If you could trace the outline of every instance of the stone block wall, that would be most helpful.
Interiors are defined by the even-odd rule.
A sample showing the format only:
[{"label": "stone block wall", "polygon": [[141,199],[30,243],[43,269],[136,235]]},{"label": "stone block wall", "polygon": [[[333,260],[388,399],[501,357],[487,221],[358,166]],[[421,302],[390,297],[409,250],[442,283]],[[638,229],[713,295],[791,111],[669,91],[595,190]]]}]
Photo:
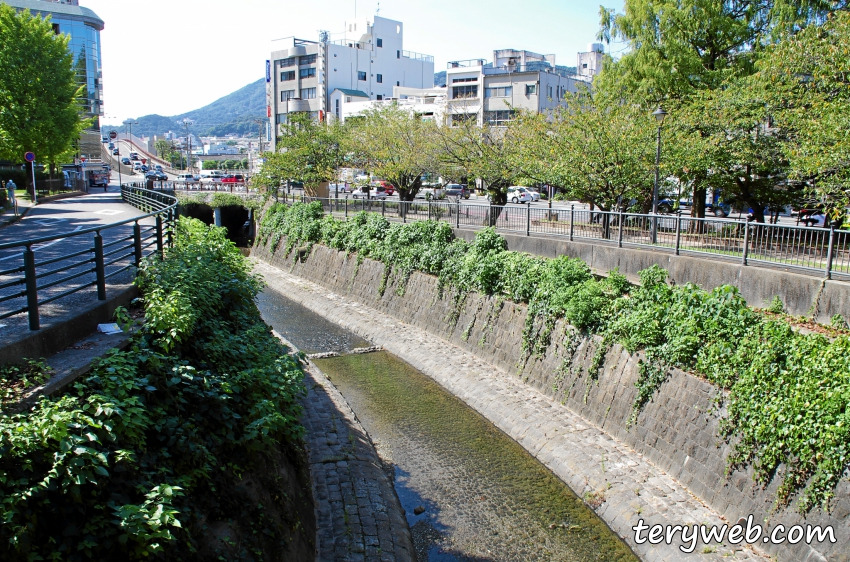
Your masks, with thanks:
[{"label": "stone block wall", "polygon": [[470,293],[461,307],[455,325],[448,323],[454,309],[451,291],[439,296],[437,278],[414,272],[399,296],[399,279],[392,279],[382,297],[378,291],[384,272],[384,264],[366,259],[357,267],[357,257],[316,244],[305,261],[296,263],[292,255],[285,257],[281,248],[275,255],[261,247],[254,247],[253,255],[280,268],[337,292],[451,343],[516,376],[629,446],[682,483],[689,491],[732,523],[753,514],[755,522],[768,519],[771,527],[781,522],[786,528],[793,524],[832,525],[838,539],[835,545],[819,544],[816,550],[803,543],[779,546],[763,545],[763,549],[785,561],[850,561],[850,481],[846,476],[839,484],[830,514],[816,508],[804,519],[792,507],[773,512],[777,478],[765,487],[754,483],[750,467],[728,473],[726,460],[733,447],[721,438],[718,427],[723,414],[723,393],[712,384],[691,373],[671,368],[667,379],[630,427],[628,423],[632,410],[641,357],[614,345],[607,353],[597,378],[589,375],[588,370],[599,340],[585,337],[572,339],[568,326],[559,321],[552,332],[552,343],[542,356],[524,360],[522,336],[527,314],[525,305]]}]

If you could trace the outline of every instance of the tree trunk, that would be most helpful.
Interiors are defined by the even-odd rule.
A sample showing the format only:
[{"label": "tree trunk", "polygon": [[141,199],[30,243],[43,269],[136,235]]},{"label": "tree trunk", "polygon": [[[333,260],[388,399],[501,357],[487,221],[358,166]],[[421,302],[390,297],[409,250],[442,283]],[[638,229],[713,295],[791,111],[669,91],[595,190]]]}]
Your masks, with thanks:
[{"label": "tree trunk", "polygon": [[[695,218],[705,218],[705,203],[707,192],[706,185],[701,177],[694,181],[692,196],[691,216]],[[705,223],[700,221],[689,221],[689,231],[696,233],[702,233],[705,229]]]}]

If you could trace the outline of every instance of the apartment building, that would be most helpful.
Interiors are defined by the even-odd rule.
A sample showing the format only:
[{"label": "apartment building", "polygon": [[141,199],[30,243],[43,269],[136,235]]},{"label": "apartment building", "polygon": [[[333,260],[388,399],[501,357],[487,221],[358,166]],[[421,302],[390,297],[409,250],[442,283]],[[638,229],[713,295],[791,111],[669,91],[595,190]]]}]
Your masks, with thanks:
[{"label": "apartment building", "polygon": [[494,51],[492,62],[479,59],[449,62],[446,73],[447,102],[446,117],[449,125],[472,119],[480,125],[485,123],[496,126],[503,125],[512,119],[517,111],[521,109],[533,111],[538,113],[552,110],[561,105],[566,94],[577,92],[581,86],[589,86],[593,76],[577,75],[567,75],[556,68],[555,55],[544,55],[524,50],[503,49]]},{"label": "apartment building", "polygon": [[267,63],[267,115],[269,122],[271,149],[274,150],[276,139],[291,112],[308,112],[319,120],[332,115],[340,118],[345,98],[357,97],[363,100],[384,100],[392,97],[394,87],[433,88],[434,61],[432,56],[406,51],[404,47],[402,22],[375,16],[372,21],[364,20],[347,24],[343,39],[331,40],[326,34],[319,42],[290,37],[273,41],[273,51]]}]

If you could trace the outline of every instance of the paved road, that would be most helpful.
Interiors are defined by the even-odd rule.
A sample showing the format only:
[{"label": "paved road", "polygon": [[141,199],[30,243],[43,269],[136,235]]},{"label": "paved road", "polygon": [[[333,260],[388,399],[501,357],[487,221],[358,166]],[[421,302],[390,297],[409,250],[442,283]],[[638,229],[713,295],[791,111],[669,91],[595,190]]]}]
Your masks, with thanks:
[{"label": "paved road", "polygon": [[[70,235],[77,231],[121,221],[142,214],[139,210],[122,202],[118,185],[113,183],[105,193],[98,187],[88,195],[42,204],[31,209],[21,221],[0,230],[0,244],[54,235]],[[39,303],[68,290],[94,281],[93,253],[89,251],[71,258],[65,256],[92,249],[94,242],[94,233],[57,239],[33,246],[36,262],[36,273],[43,276],[37,280]],[[131,223],[102,231],[105,262],[116,261],[105,268],[106,276],[113,274],[132,263],[134,257],[125,255],[132,251],[123,247],[131,242],[110,244],[133,235],[133,227]],[[24,290],[22,269],[23,265],[23,247],[0,250],[0,297],[18,295]],[[95,295],[95,287],[85,287],[78,292],[55,301],[54,312],[66,311]],[[0,316],[20,309],[25,305],[25,298],[18,296],[0,303]],[[26,315],[20,314],[0,321],[8,329],[20,329]],[[82,277],[48,287],[50,283],[76,273],[83,273]],[[155,223],[152,218],[139,221],[143,226],[143,237]],[[120,274],[106,282],[126,282],[127,274]]]}]

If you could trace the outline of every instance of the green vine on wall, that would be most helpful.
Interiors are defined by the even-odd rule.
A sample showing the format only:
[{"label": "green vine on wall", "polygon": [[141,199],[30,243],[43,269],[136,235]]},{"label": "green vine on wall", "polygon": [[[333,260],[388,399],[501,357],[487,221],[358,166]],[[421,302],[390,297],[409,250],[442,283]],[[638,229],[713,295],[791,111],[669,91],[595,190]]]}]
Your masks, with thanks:
[{"label": "green vine on wall", "polygon": [[[637,385],[638,390],[630,422],[637,422],[640,411],[663,383],[671,366],[695,372],[728,392],[727,415],[721,426],[723,436],[736,439],[729,467],[752,465],[759,483],[781,478],[776,506],[784,506],[800,491],[798,507],[803,513],[818,505],[826,507],[850,461],[850,341],[845,333],[832,340],[818,334],[800,334],[781,319],[770,318],[749,308],[735,287],[723,286],[707,292],[691,284],[673,287],[667,283],[667,272],[656,265],[641,272],[639,286],[633,286],[615,270],[602,280],[593,276],[584,262],[566,257],[549,259],[506,250],[505,240],[492,229],[480,229],[472,243],[453,238],[450,225],[440,222],[390,223],[378,214],[360,213],[345,221],[322,215],[319,204],[272,207],[262,220],[260,240],[269,240],[314,237],[310,240],[385,263],[387,269],[400,271],[396,293],[403,296],[407,281],[413,270],[437,276],[439,288],[451,287],[453,304],[447,323],[454,326],[470,292],[528,304],[520,365],[547,352],[556,320],[562,319],[584,336],[601,338],[589,366],[588,384],[596,380],[610,346],[619,343],[630,353],[645,352]],[[776,472],[781,466],[787,467],[783,475]]]}]

